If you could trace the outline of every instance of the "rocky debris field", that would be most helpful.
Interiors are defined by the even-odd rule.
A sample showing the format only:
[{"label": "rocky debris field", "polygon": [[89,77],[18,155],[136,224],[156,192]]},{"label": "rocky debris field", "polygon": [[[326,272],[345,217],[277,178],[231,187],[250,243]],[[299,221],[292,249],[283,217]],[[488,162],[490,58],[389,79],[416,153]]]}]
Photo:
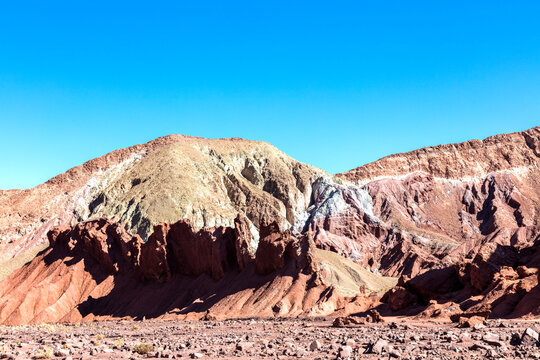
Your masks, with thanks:
[{"label": "rocky debris field", "polygon": [[344,322],[322,319],[260,319],[188,322],[174,321],[117,321],[52,325],[0,326],[0,359],[128,359],[151,358],[238,358],[251,359],[274,358],[283,359],[296,358],[319,359],[479,359],[540,359],[540,349],[538,341],[539,322],[529,321],[490,320],[476,324],[471,328],[460,327],[449,323],[414,321],[396,318],[377,323]]}]

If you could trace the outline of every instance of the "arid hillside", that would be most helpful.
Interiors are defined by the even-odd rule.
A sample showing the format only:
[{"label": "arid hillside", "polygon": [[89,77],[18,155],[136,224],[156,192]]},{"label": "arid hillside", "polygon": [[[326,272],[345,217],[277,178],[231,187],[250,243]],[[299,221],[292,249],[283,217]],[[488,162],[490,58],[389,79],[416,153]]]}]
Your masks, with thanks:
[{"label": "arid hillside", "polygon": [[[394,298],[394,308],[403,308],[415,304],[427,304],[436,298],[451,309],[446,314],[467,310],[500,316],[538,315],[539,302],[524,296],[529,293],[538,294],[538,264],[534,259],[540,240],[540,171],[539,167],[540,131],[538,127],[519,133],[497,135],[481,141],[475,140],[459,144],[442,145],[391,156],[339,175],[344,184],[322,184],[314,189],[315,201],[308,210],[311,219],[303,230],[312,233],[318,247],[332,250],[385,275],[405,277],[400,281],[401,289]],[[324,214],[320,210],[333,209]],[[397,302],[396,297],[404,297]]]},{"label": "arid hillside", "polygon": [[0,246],[4,257],[0,275],[6,278],[0,285],[0,322],[13,324],[46,321],[71,321],[125,317],[204,318],[346,314],[376,306],[383,314],[401,314],[458,319],[479,314],[485,317],[539,317],[538,252],[540,244],[540,174],[539,165],[540,127],[519,133],[505,134],[458,144],[436,146],[387,157],[335,177],[293,159],[266,143],[236,139],[212,140],[173,135],[111,153],[73,169],[33,189],[0,192]]},{"label": "arid hillside", "polygon": [[322,170],[300,163],[267,143],[237,139],[208,139],[171,135],[140,145],[115,151],[74,168],[32,189],[0,191],[0,264],[4,263],[4,273],[8,273],[35,255],[35,248],[44,249],[47,231],[57,226],[73,225],[78,222],[105,217],[120,223],[131,233],[138,234],[145,240],[155,224],[189,218],[195,228],[232,225],[238,213],[246,216],[256,240],[260,221],[276,220],[284,230],[295,222],[296,216],[308,207],[311,197],[311,184],[316,178],[326,175]]},{"label": "arid hillside", "polygon": [[540,128],[534,128],[521,133],[505,134],[459,144],[443,145],[390,156],[337,176],[344,181],[340,184],[319,180],[314,187],[314,201],[308,210],[309,218],[303,230],[313,232],[318,245],[338,252],[389,275],[413,275],[439,264],[453,263],[484,242],[500,242],[506,244],[518,241],[531,241],[535,237],[525,240],[526,234],[535,234],[539,225],[540,201]]}]

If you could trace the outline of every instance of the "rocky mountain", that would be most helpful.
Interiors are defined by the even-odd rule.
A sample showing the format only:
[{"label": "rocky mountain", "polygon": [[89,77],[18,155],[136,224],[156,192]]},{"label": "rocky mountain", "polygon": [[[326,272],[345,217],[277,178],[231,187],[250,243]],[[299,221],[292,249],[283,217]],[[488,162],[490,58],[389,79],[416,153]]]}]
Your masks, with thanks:
[{"label": "rocky mountain", "polygon": [[[5,275],[32,258],[41,242],[43,251],[34,259],[1,282],[0,303],[0,323],[18,323],[116,317],[194,317],[300,315],[345,313],[379,303],[368,293],[380,293],[400,279],[398,285],[385,295],[381,311],[452,317],[479,314],[498,316],[539,316],[540,302],[531,300],[538,292],[538,261],[540,194],[540,127],[519,133],[505,134],[458,144],[442,145],[390,156],[336,176],[292,159],[269,144],[238,139],[212,140],[173,135],[108,154],[71,170],[33,189],[0,192],[0,235]],[[139,299],[135,293],[159,294],[159,305],[153,297]]]},{"label": "rocky mountain", "polygon": [[[492,292],[488,290],[503,266],[510,267],[515,280],[520,284],[518,273],[527,274],[527,290],[538,289],[537,264],[529,258],[539,240],[540,182],[539,158],[540,154],[540,127],[519,133],[497,135],[481,141],[475,140],[460,144],[443,145],[390,156],[337,176],[343,180],[343,184],[328,184],[314,191],[316,200],[308,210],[311,217],[304,230],[311,232],[318,247],[335,251],[385,275],[413,277],[427,276],[426,272],[442,277],[442,282],[431,279],[431,284],[455,284],[447,288],[440,286],[452,297],[455,291],[467,288],[460,296],[458,303],[476,295],[490,298],[485,308],[503,301],[502,296],[514,298],[497,312],[498,316],[524,315],[523,306],[518,306],[525,292],[512,291],[522,285],[514,285],[507,291]],[[413,295],[425,304],[434,299],[413,291]],[[482,285],[473,286],[475,276],[468,272],[481,272]],[[505,248],[512,256],[508,258],[498,255]],[[531,270],[517,270],[521,265]]]},{"label": "rocky mountain", "polygon": [[237,139],[220,139],[212,140],[185,136],[171,135],[140,145],[115,151],[74,168],[32,189],[0,191],[0,270],[4,266],[4,274],[21,265],[46,245],[46,234],[51,228],[104,217],[119,222],[130,233],[139,234],[145,241],[155,225],[162,222],[175,222],[180,219],[189,219],[195,228],[219,226],[232,226],[238,213],[246,216],[256,242],[260,222],[276,220],[284,230],[296,221],[296,217],[308,207],[311,197],[311,185],[315,179],[327,175],[322,170],[300,163],[267,143]]},{"label": "rocky mountain", "polygon": [[486,239],[506,242],[529,229],[537,228],[540,205],[539,166],[540,128],[534,128],[524,132],[494,136],[482,141],[476,140],[460,144],[438,146],[390,156],[337,176],[343,183],[318,179],[314,184],[314,200],[302,218],[307,220],[297,226],[313,233],[316,242],[320,247],[330,249],[389,275],[412,275],[440,263],[450,263]]}]

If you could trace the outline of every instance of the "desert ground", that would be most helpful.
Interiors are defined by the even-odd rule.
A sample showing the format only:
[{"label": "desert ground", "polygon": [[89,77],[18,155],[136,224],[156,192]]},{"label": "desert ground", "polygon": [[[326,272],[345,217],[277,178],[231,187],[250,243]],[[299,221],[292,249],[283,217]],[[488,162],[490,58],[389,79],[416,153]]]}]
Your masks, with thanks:
[{"label": "desert ground", "polygon": [[152,320],[134,321],[130,320],[52,325],[0,326],[0,358],[5,359],[129,359],[152,358],[289,359],[295,358],[316,359],[477,359],[540,359],[540,348],[533,338],[540,329],[540,323],[526,320],[488,320],[484,323],[470,328],[460,328],[456,324],[431,321],[418,321],[402,318],[386,318],[384,322],[337,327],[331,318],[283,319],[252,319],[217,321],[158,321]]}]

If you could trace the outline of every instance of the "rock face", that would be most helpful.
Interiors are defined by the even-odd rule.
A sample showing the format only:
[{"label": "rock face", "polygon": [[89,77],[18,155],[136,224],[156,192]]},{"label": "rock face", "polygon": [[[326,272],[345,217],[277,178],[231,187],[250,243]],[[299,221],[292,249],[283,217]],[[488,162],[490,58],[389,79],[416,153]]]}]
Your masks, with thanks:
[{"label": "rock face", "polygon": [[171,135],[140,145],[115,151],[74,168],[33,189],[0,191],[0,264],[45,242],[47,231],[57,226],[70,226],[78,222],[105,217],[120,223],[128,232],[138,234],[145,242],[154,225],[165,222],[172,223],[180,219],[189,219],[196,230],[204,227],[223,226],[233,226],[238,212],[248,220],[246,229],[255,235],[261,222],[277,221],[282,229],[286,229],[296,221],[296,216],[307,208],[311,199],[312,183],[316,178],[326,175],[323,171],[296,161],[267,143],[237,139],[219,139],[213,140],[175,135]]},{"label": "rock face", "polygon": [[310,236],[303,236],[299,239],[293,236],[290,230],[280,233],[278,224],[275,222],[261,228],[261,239],[258,245],[255,262],[257,273],[264,275],[284,267],[287,258],[295,259],[298,265],[298,270],[305,273],[313,273],[319,270],[318,266],[314,258],[315,246]]},{"label": "rock face", "polygon": [[[379,275],[401,279],[398,285],[383,297],[391,311],[416,312],[428,316],[538,316],[538,239],[540,232],[540,128],[456,144],[432,147],[390,156],[334,177],[294,160],[267,144],[236,139],[210,140],[178,136],[171,136],[119,151],[91,161],[31,190],[0,191],[0,251],[12,257],[45,240],[47,231],[61,225],[50,233],[51,247],[6,281],[11,292],[23,291],[20,304],[0,296],[4,322],[38,321],[53,311],[64,314],[53,319],[76,319],[88,316],[164,316],[202,314],[284,314],[329,313],[365,307],[369,302],[363,297],[347,302],[362,293],[361,286],[380,291],[396,284]],[[132,288],[162,294],[163,298],[177,299],[155,304],[156,299],[142,297],[157,309],[153,315],[122,297],[122,292],[134,295]],[[86,301],[64,305],[40,302],[51,309],[36,305],[37,299],[57,299],[67,291]],[[64,277],[54,280],[46,275],[42,261],[50,273],[72,273],[72,278],[85,285],[84,290]],[[44,296],[39,290],[41,286],[58,293]],[[25,307],[42,310],[28,310],[32,315],[21,315]],[[192,289],[201,276],[208,280]]]},{"label": "rock face", "polygon": [[343,255],[372,270],[390,276],[406,276],[414,278],[407,283],[410,294],[401,286],[393,290],[393,296],[387,296],[391,308],[396,309],[420,302],[426,304],[432,299],[469,287],[474,291],[460,294],[464,297],[482,295],[490,305],[496,300],[507,303],[507,310],[497,310],[494,314],[535,314],[534,310],[525,313],[522,305],[517,306],[525,292],[517,289],[533,289],[536,285],[528,279],[505,290],[513,294],[513,306],[508,305],[509,301],[499,299],[502,293],[492,288],[496,279],[502,276],[507,282],[512,280],[520,266],[539,267],[528,261],[524,254],[530,252],[538,236],[540,205],[540,173],[539,166],[540,128],[534,128],[521,133],[506,134],[459,144],[443,145],[391,156],[336,176],[343,181],[317,180],[313,187],[314,200],[303,216],[305,223],[297,224],[297,231],[312,233],[317,246]]},{"label": "rock face", "polygon": [[128,317],[133,318],[196,319],[241,318],[253,316],[268,316],[327,315],[347,308],[365,310],[371,301],[360,290],[360,285],[369,292],[388,290],[392,280],[377,276],[378,282],[372,280],[373,274],[366,275],[349,267],[348,273],[355,274],[357,289],[352,291],[344,275],[336,280],[338,262],[327,260],[324,251],[317,250],[310,236],[294,237],[290,231],[280,232],[277,222],[262,227],[260,245],[256,252],[250,247],[252,235],[247,232],[247,219],[239,215],[235,220],[235,228],[225,227],[204,228],[196,231],[189,220],[184,219],[172,224],[158,224],[145,244],[138,235],[131,236],[122,225],[103,218],[51,230],[48,234],[50,245],[30,263],[15,271],[0,284],[0,324],[19,324],[53,322],[68,322]]},{"label": "rock face", "polygon": [[388,275],[397,276],[404,275],[413,276],[433,267],[452,264],[466,256],[471,257],[483,242],[498,242],[502,244],[532,241],[524,238],[539,223],[537,215],[540,211],[540,171],[538,165],[538,149],[540,145],[540,127],[520,133],[498,135],[482,141],[476,140],[460,144],[438,146],[391,156],[337,176],[344,180],[342,184],[319,179],[314,185],[314,201],[304,215],[306,223],[296,227],[313,233],[317,245],[337,252]]},{"label": "rock face", "polygon": [[532,236],[536,240],[529,246],[525,244],[505,245],[489,242],[482,245],[472,260],[466,259],[444,268],[427,271],[407,281],[400,281],[400,285],[385,294],[383,301],[388,303],[391,309],[395,311],[410,309],[415,306],[422,309],[421,316],[440,316],[449,318],[456,322],[463,318],[469,318],[477,316],[498,318],[507,317],[540,316],[540,287],[539,283],[540,239],[540,229],[536,228]]},{"label": "rock face", "polygon": [[447,179],[460,179],[474,177],[484,178],[490,173],[525,167],[537,167],[537,159],[540,155],[540,146],[539,139],[540,127],[536,127],[529,130],[522,132],[492,136],[482,140],[474,140],[461,143],[428,147],[406,153],[391,155],[369,164],[362,166],[339,175],[340,178],[356,182],[363,180],[371,181],[380,177],[398,177],[417,172],[423,172],[428,173],[435,177]]}]

